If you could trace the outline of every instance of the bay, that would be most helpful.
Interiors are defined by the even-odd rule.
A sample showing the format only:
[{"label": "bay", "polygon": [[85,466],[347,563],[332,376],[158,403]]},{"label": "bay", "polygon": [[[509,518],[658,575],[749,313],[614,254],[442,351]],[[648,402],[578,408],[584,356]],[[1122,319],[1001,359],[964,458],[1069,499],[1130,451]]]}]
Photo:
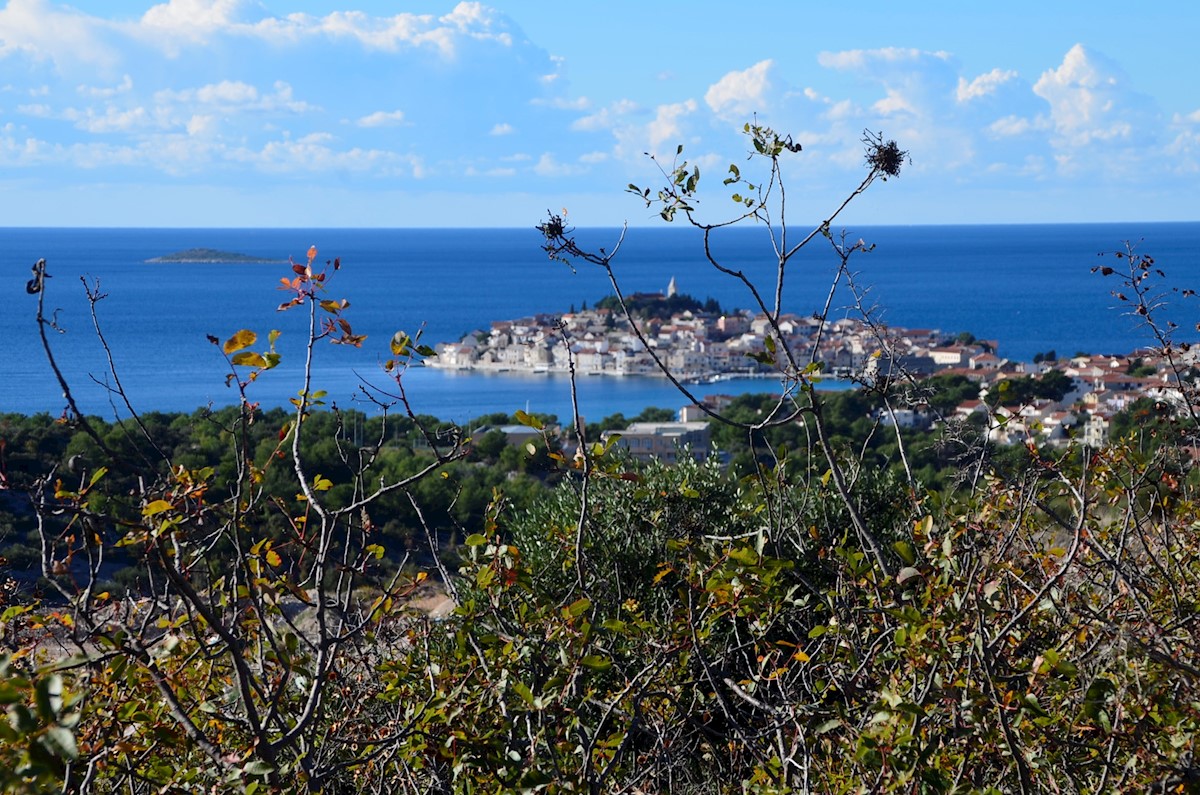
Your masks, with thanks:
[{"label": "bay", "polygon": [[[288,295],[276,289],[290,268],[277,264],[147,264],[145,260],[189,248],[210,248],[267,258],[303,257],[310,244],[319,248],[318,265],[338,256],[343,267],[331,276],[326,296],[351,301],[345,317],[367,340],[361,350],[320,343],[314,350],[313,389],[324,389],[338,406],[374,409],[361,395],[366,383],[380,389],[379,399],[398,392],[380,367],[394,331],[423,332],[425,342],[451,341],[498,320],[578,307],[613,292],[604,272],[591,265],[568,266],[547,260],[534,229],[19,229],[0,229],[0,277],[6,344],[0,366],[0,411],[61,413],[64,402],[43,350],[35,318],[37,298],[23,290],[33,261],[45,256],[48,264],[46,311],[57,323],[47,334],[57,361],[84,412],[113,414],[105,354],[94,330],[81,278],[106,296],[94,306],[123,385],[139,410],[185,411],[237,401],[236,391],[225,386],[225,360],[206,335],[223,340],[242,327],[259,332],[262,351],[268,330],[279,329],[283,364],[249,387],[249,398],[268,406],[285,404],[301,386],[308,319],[301,310],[275,311]],[[1185,331],[1194,328],[1196,310],[1168,285],[1195,289],[1200,283],[1200,222],[1060,225],[869,227],[848,232],[877,246],[852,258],[851,267],[888,324],[972,333],[999,342],[1001,355],[1026,361],[1039,351],[1124,353],[1151,342],[1138,318],[1125,315],[1110,292],[1119,285],[1090,272],[1094,266],[1118,262],[1097,257],[1131,242],[1165,269],[1167,310]],[[680,291],[735,307],[753,306],[752,294],[706,261],[700,236],[687,228],[617,229],[580,230],[579,238],[591,248],[620,246],[614,265],[624,291],[661,291],[674,276]],[[446,372],[420,367],[405,374],[402,383],[416,411],[462,422],[489,412],[536,411],[570,416],[570,383],[566,377]],[[634,415],[646,406],[679,407],[683,399],[662,379],[590,377],[576,385],[581,412],[592,420],[616,412]],[[807,315],[823,307],[838,260],[820,237],[788,267],[784,308]],[[714,255],[773,294],[774,258],[765,227],[730,229],[714,237]],[[768,391],[770,381],[746,380],[698,386],[698,394]],[[833,299],[834,316],[854,316],[853,297],[843,288]]]}]

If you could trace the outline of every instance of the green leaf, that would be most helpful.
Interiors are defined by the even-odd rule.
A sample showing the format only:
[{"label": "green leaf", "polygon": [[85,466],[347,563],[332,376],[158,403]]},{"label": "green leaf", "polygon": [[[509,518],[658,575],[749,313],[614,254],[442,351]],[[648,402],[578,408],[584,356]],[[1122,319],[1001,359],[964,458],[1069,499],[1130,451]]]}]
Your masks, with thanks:
[{"label": "green leaf", "polygon": [[840,726],[843,722],[839,719],[835,718],[824,722],[815,727],[814,734],[817,736],[824,734]]},{"label": "green leaf", "polygon": [[225,342],[223,348],[223,352],[227,355],[243,349],[251,345],[256,341],[257,337],[256,332],[244,329],[238,331]]},{"label": "green leaf", "polygon": [[916,561],[916,556],[914,548],[906,541],[901,540],[893,543],[892,548],[903,561],[911,567]]},{"label": "green leaf", "polygon": [[819,638],[828,631],[828,627],[823,625],[814,626],[808,633],[807,638],[812,639]]},{"label": "green leaf", "polygon": [[738,547],[729,552],[730,559],[745,566],[756,566],[759,562],[759,556],[756,551],[749,547]]},{"label": "green leaf", "polygon": [[266,776],[274,772],[275,768],[267,763],[260,760],[252,760],[245,764],[242,769],[245,774],[257,776]]},{"label": "green leaf", "polygon": [[564,609],[564,613],[571,617],[576,617],[582,614],[590,608],[592,603],[590,599],[584,597],[577,600]]},{"label": "green leaf", "polygon": [[243,351],[233,356],[231,361],[234,365],[258,367],[263,369],[267,368],[267,361],[258,353],[250,351]]},{"label": "green leaf", "polygon": [[95,470],[91,476],[88,487],[90,488],[96,484],[100,480],[104,477],[108,470],[107,467],[102,466]]},{"label": "green leaf", "polygon": [[528,686],[518,680],[513,683],[512,688],[519,696],[531,706],[533,706],[535,702],[532,692]]},{"label": "green leaf", "polygon": [[487,543],[487,538],[480,534],[476,533],[468,536],[464,543],[467,546],[481,546]]},{"label": "green leaf", "polygon": [[600,672],[604,672],[612,668],[612,661],[606,658],[596,655],[586,655],[579,662],[587,668]]},{"label": "green leaf", "polygon": [[62,710],[63,696],[63,680],[58,674],[52,674],[39,680],[36,685],[36,702],[39,715],[43,721],[48,722],[54,721]]},{"label": "green leaf", "polygon": [[6,682],[0,682],[0,705],[12,704],[21,701],[23,697],[23,693]]},{"label": "green leaf", "polygon": [[72,732],[60,726],[52,726],[38,740],[52,755],[61,759],[72,761],[78,757],[78,750],[75,738]]}]

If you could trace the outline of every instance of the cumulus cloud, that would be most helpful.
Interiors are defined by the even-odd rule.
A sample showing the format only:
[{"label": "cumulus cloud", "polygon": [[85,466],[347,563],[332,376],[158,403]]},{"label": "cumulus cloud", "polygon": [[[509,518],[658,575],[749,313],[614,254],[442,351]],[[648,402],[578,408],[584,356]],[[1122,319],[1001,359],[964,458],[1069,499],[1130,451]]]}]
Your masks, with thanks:
[{"label": "cumulus cloud", "polygon": [[145,108],[139,107],[127,109],[119,109],[109,105],[102,113],[96,113],[93,109],[88,109],[82,112],[70,111],[65,114],[65,118],[74,122],[80,129],[94,133],[103,133],[124,132],[145,127],[152,122]]},{"label": "cumulus cloud", "polygon": [[402,13],[387,17],[374,16],[361,11],[336,11],[321,17],[297,12],[283,17],[270,17],[248,25],[233,26],[238,32],[276,42],[282,41],[297,42],[319,37],[340,41],[351,41],[368,50],[395,52],[411,49],[433,50],[446,59],[456,59],[469,43],[485,43],[507,48],[514,47],[515,38],[510,24],[502,14],[478,2],[460,2],[450,13],[440,16],[424,14]]},{"label": "cumulus cloud", "polygon": [[1047,125],[1039,118],[1032,119],[1015,115],[1008,115],[992,122],[988,127],[989,132],[1000,137],[1013,137],[1023,135],[1033,131],[1045,129]]},{"label": "cumulus cloud", "polygon": [[241,19],[241,11],[249,6],[248,0],[171,0],[149,8],[141,18],[141,25],[151,31],[172,36],[182,36],[201,42],[207,33],[231,26]]},{"label": "cumulus cloud", "polygon": [[1048,103],[1055,129],[1066,146],[1083,146],[1095,142],[1131,143],[1141,135],[1149,133],[1146,111],[1152,110],[1147,99],[1133,91],[1124,72],[1112,61],[1077,44],[1070,49],[1058,67],[1044,72],[1032,90]]},{"label": "cumulus cloud", "polygon": [[534,173],[543,177],[563,177],[575,175],[583,171],[580,167],[560,162],[556,156],[549,152],[544,152],[533,167]]},{"label": "cumulus cloud", "polygon": [[770,72],[773,68],[773,60],[764,60],[745,70],[730,72],[725,75],[708,89],[705,95],[705,102],[714,113],[724,118],[735,117],[744,117],[752,113],[765,111],[767,104],[767,95],[771,88]]},{"label": "cumulus cloud", "polygon": [[662,105],[658,107],[655,119],[648,125],[646,133],[651,149],[656,150],[665,143],[672,143],[683,140],[684,135],[682,125],[682,120],[689,115],[695,113],[698,107],[697,103],[690,99],[684,102]]},{"label": "cumulus cloud", "polygon": [[0,56],[23,55],[38,63],[48,62],[61,72],[77,70],[81,65],[94,64],[108,70],[119,62],[121,57],[120,49],[107,40],[114,26],[97,18],[89,16],[65,7],[53,6],[46,0],[10,0],[0,12]]},{"label": "cumulus cloud", "polygon": [[514,134],[516,130],[511,124],[505,123],[498,123],[493,126],[489,132],[490,135],[495,136],[505,136]]},{"label": "cumulus cloud", "polygon": [[262,92],[255,86],[242,81],[223,80],[216,83],[207,84],[199,87],[175,90],[162,90],[155,93],[154,100],[161,105],[205,106],[230,110],[255,111],[278,111],[292,113],[303,113],[320,109],[306,102],[295,99],[292,85],[282,81],[276,81],[269,92]]},{"label": "cumulus cloud", "polygon": [[393,111],[378,111],[362,117],[358,119],[357,124],[360,127],[371,128],[376,127],[395,126],[400,125],[405,123],[405,115],[403,111],[399,110]]},{"label": "cumulus cloud", "polygon": [[629,117],[642,111],[636,102],[626,99],[622,99],[591,114],[579,118],[571,123],[571,130],[589,132],[610,129],[622,123]]},{"label": "cumulus cloud", "polygon": [[999,68],[995,68],[988,72],[979,76],[968,82],[964,77],[959,77],[956,95],[959,102],[965,102],[982,97],[994,94],[999,87],[1018,77],[1017,72],[1010,70],[1003,70]]},{"label": "cumulus cloud", "polygon": [[[818,63],[830,69],[854,73],[878,84],[883,89],[883,95],[870,104],[870,111],[880,118],[911,117],[931,120],[935,115],[944,118],[948,100],[958,79],[954,59],[949,53],[942,51],[927,51],[910,48],[887,47],[878,49],[823,52],[818,55]],[[838,112],[843,118],[852,115],[851,108],[843,107]]]},{"label": "cumulus cloud", "polygon": [[144,107],[134,107],[124,108],[110,104],[100,108],[87,107],[83,108],[70,107],[59,109],[47,104],[18,105],[17,111],[23,115],[35,118],[52,119],[71,122],[77,129],[92,133],[102,133],[125,132],[157,125],[149,112]]}]

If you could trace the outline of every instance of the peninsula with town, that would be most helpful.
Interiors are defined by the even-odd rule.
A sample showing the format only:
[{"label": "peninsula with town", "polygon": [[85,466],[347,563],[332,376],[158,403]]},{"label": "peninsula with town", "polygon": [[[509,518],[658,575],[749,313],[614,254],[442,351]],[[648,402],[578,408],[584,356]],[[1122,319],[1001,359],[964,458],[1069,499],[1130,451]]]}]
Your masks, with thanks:
[{"label": "peninsula with town", "polygon": [[[784,313],[777,319],[778,334],[800,362],[819,362],[821,376],[868,383],[901,371],[916,378],[959,377],[978,386],[978,397],[957,404],[952,416],[984,422],[990,440],[1002,444],[1036,440],[1054,445],[1076,437],[1096,447],[1107,442],[1110,420],[1140,398],[1167,400],[1177,392],[1170,364],[1152,350],[1123,355],[1078,355],[1060,359],[1053,350],[1025,362],[1002,358],[999,341],[978,339],[968,332],[946,333],[938,329],[873,326],[851,316],[834,320]],[[439,343],[425,365],[441,369],[531,373],[569,373],[573,365],[576,376],[663,376],[647,346],[680,381],[697,383],[777,375],[775,333],[766,315],[745,310],[724,310],[711,299],[703,302],[679,292],[673,277],[665,293],[635,293],[624,298],[646,345],[631,326],[615,296],[563,313],[493,321],[487,331],[474,331],[458,341]],[[882,422],[927,429],[947,418],[927,406],[913,406],[880,418]],[[689,444],[704,449],[698,421],[695,428],[638,429],[649,436],[686,432]],[[679,420],[689,426],[705,415],[695,407],[683,407]],[[1032,381],[1054,382],[1055,388],[1033,393],[1022,387]]]}]

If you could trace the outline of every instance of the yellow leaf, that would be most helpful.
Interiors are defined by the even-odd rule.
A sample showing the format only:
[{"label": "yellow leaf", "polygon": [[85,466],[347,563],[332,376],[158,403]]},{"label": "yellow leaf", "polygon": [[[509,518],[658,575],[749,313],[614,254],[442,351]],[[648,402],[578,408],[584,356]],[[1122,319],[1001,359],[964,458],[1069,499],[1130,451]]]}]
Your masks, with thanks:
[{"label": "yellow leaf", "polygon": [[224,343],[223,350],[227,355],[243,349],[251,345],[256,341],[257,337],[256,333],[250,330],[242,329],[237,332]]},{"label": "yellow leaf", "polygon": [[268,550],[265,556],[266,561],[271,566],[276,567],[280,566],[282,561],[280,556],[275,550]]},{"label": "yellow leaf", "polygon": [[170,502],[163,500],[155,500],[144,507],[142,513],[146,517],[155,515],[172,509],[173,507]]}]

